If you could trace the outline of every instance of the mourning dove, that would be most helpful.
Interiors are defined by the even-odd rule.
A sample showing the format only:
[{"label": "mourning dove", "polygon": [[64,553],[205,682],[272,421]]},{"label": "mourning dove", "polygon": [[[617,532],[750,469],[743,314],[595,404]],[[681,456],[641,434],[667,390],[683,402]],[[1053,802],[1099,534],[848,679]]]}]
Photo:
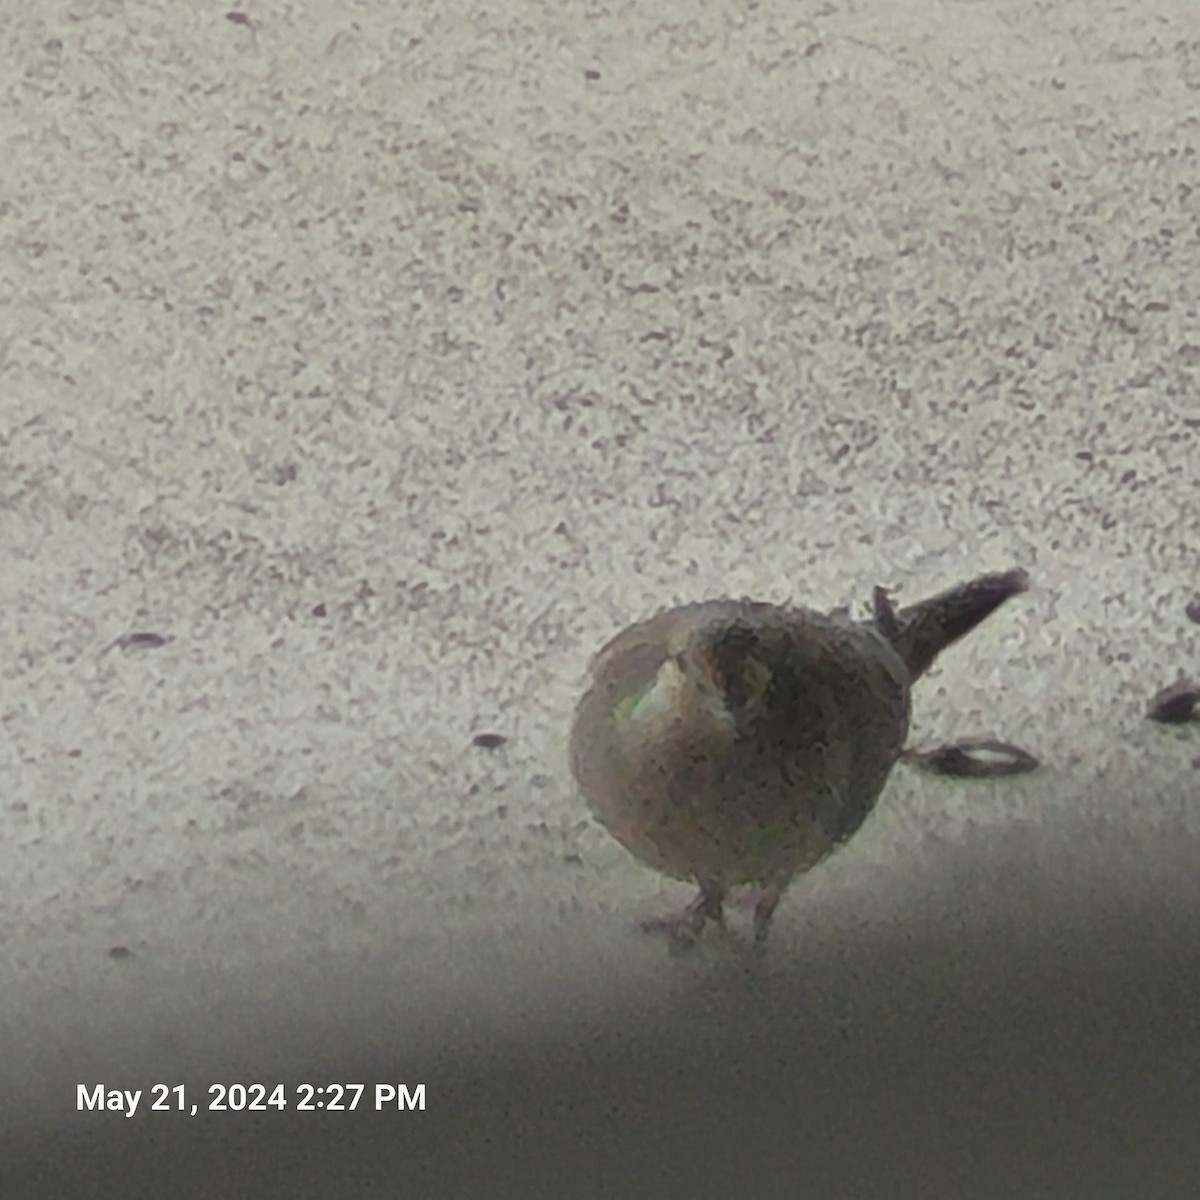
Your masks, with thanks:
[{"label": "mourning dove", "polygon": [[710,920],[721,921],[729,890],[748,883],[760,889],[754,913],[755,943],[765,940],[776,906],[793,877],[811,868],[858,830],[876,803],[907,736],[911,687],[939,654],[1029,583],[1023,570],[986,575],[896,612],[885,591],[876,588],[872,620],[746,600],[715,599],[669,609],[624,630],[603,646],[592,663],[590,685],[577,706],[569,743],[570,766],[582,794],[601,824],[640,861],[671,877],[696,882],[699,894],[681,914],[646,922],[644,928],[666,931],[677,945],[689,944]]}]

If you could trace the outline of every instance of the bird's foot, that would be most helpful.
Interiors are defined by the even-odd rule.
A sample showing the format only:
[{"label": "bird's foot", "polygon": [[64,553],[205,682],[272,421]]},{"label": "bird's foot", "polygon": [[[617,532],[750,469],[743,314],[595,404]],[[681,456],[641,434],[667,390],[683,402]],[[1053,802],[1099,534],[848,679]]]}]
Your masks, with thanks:
[{"label": "bird's foot", "polygon": [[701,891],[693,901],[681,912],[667,916],[652,918],[643,922],[641,927],[644,932],[666,935],[672,952],[681,952],[692,948],[710,920],[722,925],[724,921],[722,897]]},{"label": "bird's foot", "polygon": [[736,902],[739,908],[750,909],[753,914],[753,946],[762,947],[765,943],[775,911],[787,886],[787,880],[752,889],[739,897]]}]

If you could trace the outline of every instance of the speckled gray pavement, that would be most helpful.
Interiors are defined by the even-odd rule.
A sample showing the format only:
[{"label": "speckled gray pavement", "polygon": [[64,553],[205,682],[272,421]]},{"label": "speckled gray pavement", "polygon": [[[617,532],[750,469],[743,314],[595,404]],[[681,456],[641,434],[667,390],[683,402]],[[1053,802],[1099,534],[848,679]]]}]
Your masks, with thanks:
[{"label": "speckled gray pavement", "polygon": [[[1195,1098],[1200,1072],[1200,726],[1158,727],[1142,717],[1148,696],[1179,674],[1200,674],[1200,629],[1183,612],[1200,585],[1200,32],[1190,0],[645,4],[257,3],[240,10],[158,0],[7,3],[0,41],[0,555],[0,1195],[25,1196],[1083,1197],[1193,1197],[1200,1154]],[[679,960],[636,932],[637,920],[688,895],[640,868],[586,818],[564,768],[565,729],[591,653],[613,630],[665,603],[719,594],[859,605],[882,583],[904,600],[1010,564],[1028,568],[1036,586],[946,658],[917,694],[914,741],[988,733],[1036,752],[1043,770],[1021,778],[966,783],[897,770],[876,815],[847,849],[789,893],[757,976],[719,947]],[[76,1113],[76,1083],[135,1088],[253,1081],[426,1083],[426,1113],[281,1113]]]}]

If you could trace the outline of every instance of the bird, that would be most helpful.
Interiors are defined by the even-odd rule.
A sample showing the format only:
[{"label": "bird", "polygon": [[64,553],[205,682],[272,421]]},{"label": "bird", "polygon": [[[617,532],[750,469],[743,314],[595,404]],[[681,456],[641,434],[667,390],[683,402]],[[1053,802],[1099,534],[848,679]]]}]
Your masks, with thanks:
[{"label": "bird", "polygon": [[753,945],[765,943],[776,908],[793,878],[813,868],[856,832],[873,810],[907,739],[912,688],[941,652],[1030,585],[1026,571],[1014,569],[981,576],[897,611],[886,588],[875,587],[871,618],[854,621],[845,610],[830,611],[744,599],[709,599],[664,609],[614,635],[594,656],[586,689],[576,706],[568,740],[569,765],[579,791],[599,823],[639,861],[667,876],[696,884],[698,893],[682,912],[644,921],[644,930],[665,933],[676,950],[692,945],[710,922],[722,923],[730,891],[748,884],[757,889],[753,920]]}]

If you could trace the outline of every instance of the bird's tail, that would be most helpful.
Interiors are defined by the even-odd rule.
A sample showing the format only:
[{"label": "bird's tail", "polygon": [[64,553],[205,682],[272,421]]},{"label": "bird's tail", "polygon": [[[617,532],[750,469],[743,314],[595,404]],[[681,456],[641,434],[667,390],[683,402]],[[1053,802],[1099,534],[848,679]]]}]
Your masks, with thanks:
[{"label": "bird's tail", "polygon": [[877,599],[877,625],[905,662],[914,680],[923,674],[943,650],[969,632],[1011,597],[1027,590],[1030,584],[1025,570],[1015,569],[1007,572],[985,575],[892,613],[884,612],[884,621],[879,619],[880,603]]}]

